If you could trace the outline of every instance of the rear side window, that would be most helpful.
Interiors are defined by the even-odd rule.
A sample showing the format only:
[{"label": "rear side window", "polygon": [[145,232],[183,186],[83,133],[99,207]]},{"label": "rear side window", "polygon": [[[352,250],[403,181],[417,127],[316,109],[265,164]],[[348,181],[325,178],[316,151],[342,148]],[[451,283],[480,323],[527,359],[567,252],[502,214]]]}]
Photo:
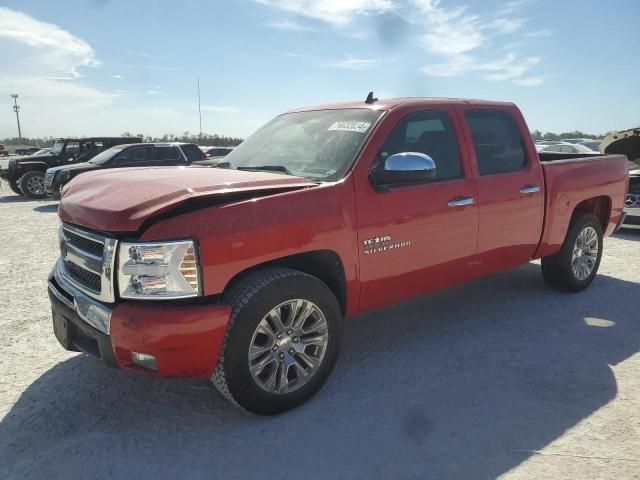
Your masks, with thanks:
[{"label": "rear side window", "polygon": [[178,152],[176,148],[172,146],[166,147],[154,147],[154,160],[177,160],[182,159]]},{"label": "rear side window", "polygon": [[458,144],[452,124],[446,112],[437,110],[416,112],[402,119],[386,140],[381,151],[382,160],[395,153],[412,152],[419,152],[430,156],[436,164],[436,173],[435,180],[452,179],[462,177],[462,169]]},{"label": "rear side window", "polygon": [[189,162],[204,160],[204,154],[200,148],[195,145],[191,144],[183,145],[182,144],[181,148]]},{"label": "rear side window", "polygon": [[525,169],[527,165],[527,157],[522,136],[515,120],[509,113],[497,110],[466,110],[465,117],[471,133],[480,175],[487,175],[519,171]]}]

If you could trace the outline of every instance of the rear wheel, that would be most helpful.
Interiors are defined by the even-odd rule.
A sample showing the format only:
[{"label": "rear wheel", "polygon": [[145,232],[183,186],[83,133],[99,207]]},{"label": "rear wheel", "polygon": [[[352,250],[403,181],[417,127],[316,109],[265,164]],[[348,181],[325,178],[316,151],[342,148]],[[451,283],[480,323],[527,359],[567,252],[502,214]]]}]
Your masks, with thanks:
[{"label": "rear wheel", "polygon": [[277,414],[301,405],[314,395],[326,381],[336,361],[340,343],[342,314],[334,293],[319,279],[299,271],[282,268],[269,268],[250,275],[231,288],[224,298],[233,307],[219,362],[212,379],[215,386],[228,400],[253,413],[267,415]]},{"label": "rear wheel", "polygon": [[594,279],[598,271],[602,255],[603,239],[602,228],[599,221],[594,215],[587,213],[579,213],[572,219],[567,236],[559,253],[542,259],[542,271],[545,281],[554,288],[561,290],[577,292],[586,288]]},{"label": "rear wheel", "polygon": [[19,187],[23,194],[29,198],[36,199],[40,199],[46,197],[45,185],[44,187],[45,176],[44,172],[36,171],[31,171],[24,174],[19,180]]},{"label": "rear wheel", "polygon": [[19,195],[23,195],[23,194],[18,185],[18,181],[17,183],[15,180],[11,180],[8,182],[11,190],[15,193]]}]

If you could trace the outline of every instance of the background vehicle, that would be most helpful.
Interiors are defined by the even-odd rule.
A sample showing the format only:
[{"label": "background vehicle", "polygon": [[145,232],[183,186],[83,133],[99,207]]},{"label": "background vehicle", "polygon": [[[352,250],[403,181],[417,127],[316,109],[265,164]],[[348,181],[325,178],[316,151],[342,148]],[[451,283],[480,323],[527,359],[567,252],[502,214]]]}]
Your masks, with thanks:
[{"label": "background vehicle", "polygon": [[140,143],[141,138],[125,137],[94,137],[78,139],[57,139],[54,143],[49,154],[35,155],[10,159],[7,170],[0,170],[0,177],[8,182],[14,193],[32,198],[43,198],[46,194],[44,185],[45,173],[48,168],[65,164],[82,162],[88,160],[102,151],[115,145],[126,143]]},{"label": "background vehicle", "polygon": [[45,149],[41,149],[33,153],[34,156],[45,155],[52,153],[50,148],[43,148]]},{"label": "background vehicle", "polygon": [[607,136],[602,142],[600,147],[603,152],[614,154],[623,154],[628,158],[629,176],[629,184],[628,193],[625,203],[625,211],[626,215],[622,225],[623,228],[634,229],[640,229],[640,127],[613,133]]},{"label": "background vehicle", "polygon": [[520,110],[514,104],[471,100],[415,99],[374,100],[371,94],[367,101],[301,109],[276,117],[225,157],[224,168],[187,168],[177,175],[174,167],[87,173],[67,186],[59,207],[61,256],[48,280],[55,335],[66,349],[85,351],[130,372],[161,376],[210,377],[223,396],[255,414],[275,414],[299,405],[311,397],[328,378],[339,352],[342,319],[541,258],[543,278],[553,287],[576,293],[593,282],[602,256],[603,236],[613,232],[622,217],[627,180],[626,157],[537,152]]},{"label": "background vehicle", "polygon": [[82,173],[102,169],[128,167],[188,165],[197,160],[201,160],[205,157],[203,153],[195,144],[175,143],[136,143],[134,144],[126,144],[112,147],[100,153],[86,162],[50,168],[46,171],[45,186],[47,193],[55,195],[59,194],[62,187],[72,179]]},{"label": "background vehicle", "polygon": [[4,144],[0,144],[0,156],[5,156],[5,157],[9,155],[9,153],[7,149],[5,148]]},{"label": "background vehicle", "polygon": [[566,143],[577,144],[583,144],[587,142],[592,141],[592,139],[586,138],[569,138],[565,139],[562,139],[562,142]]},{"label": "background vehicle", "polygon": [[205,158],[201,161],[197,161],[195,164],[197,165],[210,166],[215,166],[223,160],[235,147],[215,147],[201,146],[199,147],[205,155]]},{"label": "background vehicle", "polygon": [[549,145],[538,149],[539,152],[548,152],[571,153],[592,154],[596,154],[600,153],[596,150],[592,150],[583,144],[558,143],[557,144]]},{"label": "background vehicle", "polygon": [[22,148],[17,148],[14,150],[15,154],[20,155],[32,155],[41,149],[38,147],[20,147]]}]

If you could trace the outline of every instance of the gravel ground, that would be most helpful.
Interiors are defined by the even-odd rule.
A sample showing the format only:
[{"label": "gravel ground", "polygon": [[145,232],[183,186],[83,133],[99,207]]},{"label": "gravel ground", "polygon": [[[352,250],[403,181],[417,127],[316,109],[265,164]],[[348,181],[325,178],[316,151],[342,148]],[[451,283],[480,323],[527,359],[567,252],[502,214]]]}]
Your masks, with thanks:
[{"label": "gravel ground", "polygon": [[607,239],[599,277],[587,292],[563,295],[545,287],[536,263],[353,320],[346,325],[343,351],[336,371],[322,391],[308,405],[276,418],[259,418],[235,410],[204,382],[151,379],[131,376],[104,366],[88,356],[63,351],[53,336],[46,290],[46,276],[56,257],[56,202],[28,202],[9,194],[6,184],[0,195],[0,217],[3,223],[0,262],[0,478],[246,478],[487,479],[621,479],[640,478],[640,294],[640,234],[626,233]]}]

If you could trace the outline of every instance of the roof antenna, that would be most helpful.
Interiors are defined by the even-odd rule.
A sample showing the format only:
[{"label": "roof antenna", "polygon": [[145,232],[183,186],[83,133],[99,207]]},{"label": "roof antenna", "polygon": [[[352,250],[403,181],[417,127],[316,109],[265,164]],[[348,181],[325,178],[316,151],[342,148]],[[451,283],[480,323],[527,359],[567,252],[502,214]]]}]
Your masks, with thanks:
[{"label": "roof antenna", "polygon": [[372,104],[377,101],[378,101],[378,99],[373,97],[373,92],[369,92],[369,93],[365,101],[366,104]]}]

